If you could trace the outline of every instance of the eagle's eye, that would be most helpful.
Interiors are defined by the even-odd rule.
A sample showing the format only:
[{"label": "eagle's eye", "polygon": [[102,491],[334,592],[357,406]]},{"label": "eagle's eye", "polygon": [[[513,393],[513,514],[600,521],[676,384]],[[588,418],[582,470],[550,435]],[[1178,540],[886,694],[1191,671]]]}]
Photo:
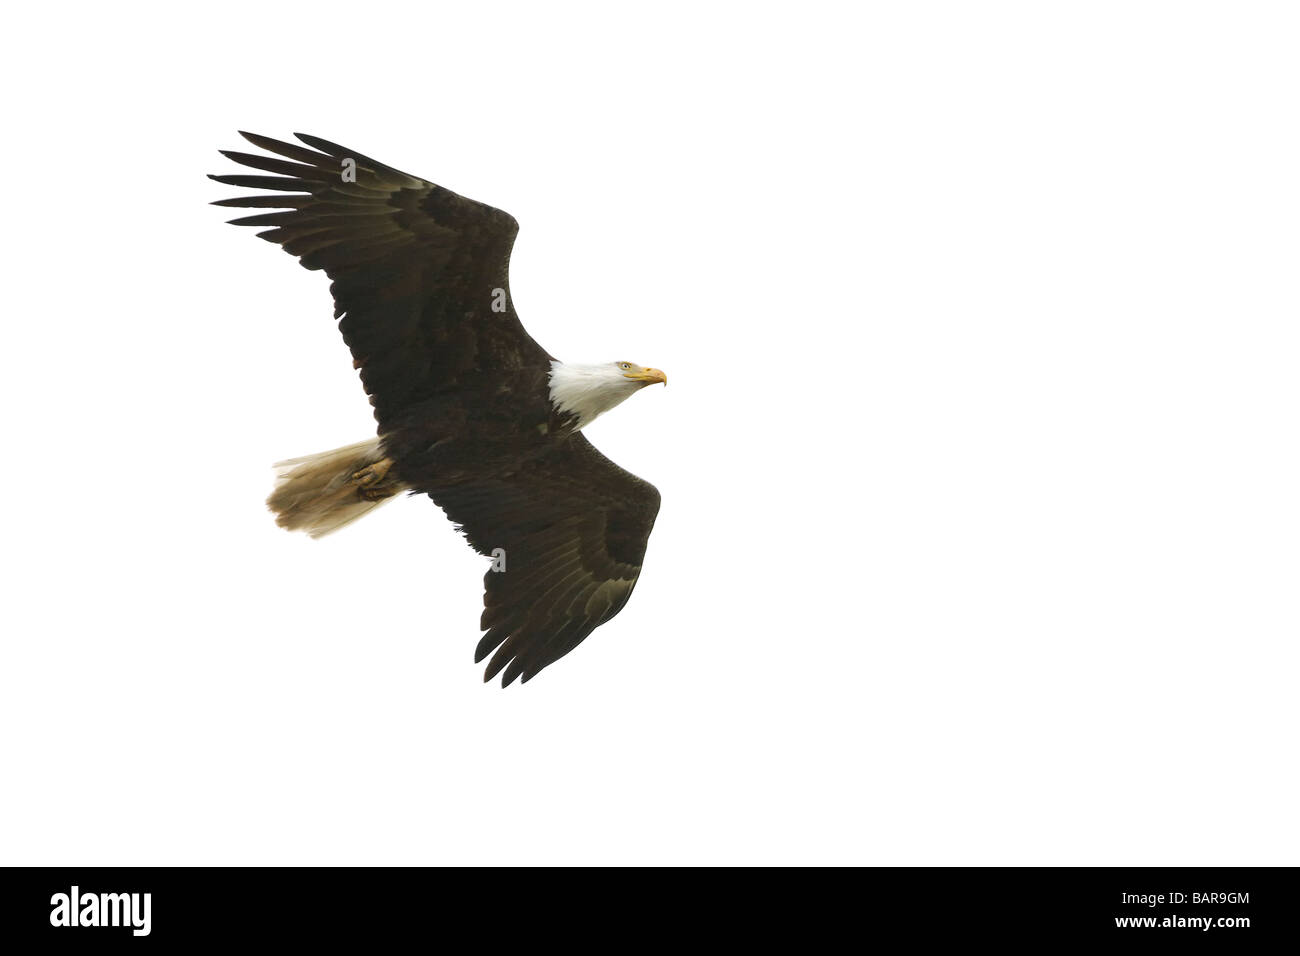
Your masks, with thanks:
[{"label": "eagle's eye", "polygon": [[632,366],[630,363],[624,362],[617,363],[621,369],[626,370],[630,370]]}]

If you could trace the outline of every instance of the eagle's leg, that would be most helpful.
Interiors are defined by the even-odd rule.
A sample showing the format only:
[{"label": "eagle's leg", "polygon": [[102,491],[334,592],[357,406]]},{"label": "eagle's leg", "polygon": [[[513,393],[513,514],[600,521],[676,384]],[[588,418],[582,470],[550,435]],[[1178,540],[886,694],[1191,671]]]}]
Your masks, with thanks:
[{"label": "eagle's leg", "polygon": [[378,501],[396,494],[400,489],[397,482],[387,480],[394,461],[390,458],[384,458],[352,474],[352,481],[359,486],[358,493],[363,500]]},{"label": "eagle's leg", "polygon": [[363,488],[367,488],[382,483],[386,477],[393,464],[393,459],[385,458],[356,472],[352,476],[352,480]]}]

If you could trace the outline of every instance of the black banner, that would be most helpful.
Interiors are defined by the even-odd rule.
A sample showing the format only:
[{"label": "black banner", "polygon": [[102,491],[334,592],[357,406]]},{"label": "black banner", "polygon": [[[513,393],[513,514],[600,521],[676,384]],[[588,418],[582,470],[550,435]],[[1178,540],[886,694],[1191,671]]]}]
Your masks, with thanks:
[{"label": "black banner", "polygon": [[1297,912],[1294,869],[767,869],[619,870],[608,873],[413,869],[51,868],[5,870],[0,917],[8,937],[36,943],[138,946],[256,942],[384,943],[463,932],[495,939],[523,936],[633,934],[638,942],[736,943],[738,937],[765,943],[809,944],[849,934],[857,941],[903,938],[980,942],[1004,941],[1201,944],[1229,947],[1294,940]]}]

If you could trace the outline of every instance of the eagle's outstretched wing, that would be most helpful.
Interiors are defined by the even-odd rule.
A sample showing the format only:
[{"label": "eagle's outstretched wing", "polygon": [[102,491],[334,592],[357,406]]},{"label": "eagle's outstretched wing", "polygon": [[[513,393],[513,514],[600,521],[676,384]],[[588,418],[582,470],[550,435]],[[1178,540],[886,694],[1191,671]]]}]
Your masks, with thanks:
[{"label": "eagle's outstretched wing", "polygon": [[509,296],[508,264],[518,224],[510,215],[384,165],[361,154],[313,136],[294,134],[312,149],[242,132],[251,143],[286,159],[223,150],[223,154],[241,164],[278,175],[215,175],[210,178],[230,185],[278,192],[217,201],[222,206],[279,208],[285,210],[234,219],[233,224],[272,227],[258,235],[298,257],[307,269],[322,269],[329,275],[340,329],[351,351],[381,428],[404,409],[455,383],[466,372],[548,365],[551,357],[527,334],[518,319]]},{"label": "eagle's outstretched wing", "polygon": [[624,606],[636,584],[661,499],[655,487],[609,461],[578,433],[543,457],[529,461],[510,476],[467,483],[432,492],[435,502],[461,527],[471,545],[483,555],[497,553],[504,566],[486,573],[482,628],[487,631],[477,647],[476,662],[495,651],[484,675],[487,681],[504,669],[503,687],[520,676],[524,682],[573,649],[597,627],[613,618]]}]

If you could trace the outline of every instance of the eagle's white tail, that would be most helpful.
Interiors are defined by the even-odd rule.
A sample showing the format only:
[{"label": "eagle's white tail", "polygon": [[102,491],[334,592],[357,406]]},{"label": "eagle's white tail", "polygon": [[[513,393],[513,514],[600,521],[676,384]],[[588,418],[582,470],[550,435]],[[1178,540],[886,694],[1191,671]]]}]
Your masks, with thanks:
[{"label": "eagle's white tail", "polygon": [[368,513],[407,487],[389,473],[390,464],[377,438],[317,454],[276,463],[276,486],[266,503],[276,514],[277,524],[289,530],[303,530],[314,538],[331,533]]}]

